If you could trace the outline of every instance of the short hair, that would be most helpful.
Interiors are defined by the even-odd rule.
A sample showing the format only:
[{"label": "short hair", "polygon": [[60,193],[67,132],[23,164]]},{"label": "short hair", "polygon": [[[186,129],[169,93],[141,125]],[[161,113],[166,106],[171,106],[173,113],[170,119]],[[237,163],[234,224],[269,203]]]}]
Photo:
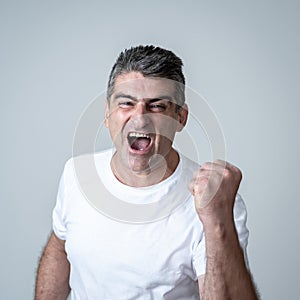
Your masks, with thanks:
[{"label": "short hair", "polygon": [[112,68],[109,78],[107,92],[107,96],[108,102],[113,92],[114,86],[116,79],[119,75],[125,74],[131,72],[139,72],[146,77],[157,77],[166,78],[174,81],[175,82],[177,106],[181,107],[185,102],[185,78],[182,71],[183,61],[171,51],[156,46],[150,45],[143,46],[142,44],[138,46],[132,47],[121,52]]}]

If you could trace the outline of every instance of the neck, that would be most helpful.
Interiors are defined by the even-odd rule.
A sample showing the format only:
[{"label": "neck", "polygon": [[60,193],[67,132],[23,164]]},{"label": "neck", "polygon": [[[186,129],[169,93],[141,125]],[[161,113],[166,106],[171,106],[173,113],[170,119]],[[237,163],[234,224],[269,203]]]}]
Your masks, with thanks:
[{"label": "neck", "polygon": [[172,148],[163,160],[159,155],[156,159],[151,160],[150,165],[148,169],[142,172],[136,172],[124,167],[119,156],[117,152],[112,156],[111,162],[111,168],[116,178],[121,182],[126,185],[134,187],[144,187],[153,185],[158,183],[166,179],[173,174],[177,167],[179,162],[179,156],[177,152]]}]

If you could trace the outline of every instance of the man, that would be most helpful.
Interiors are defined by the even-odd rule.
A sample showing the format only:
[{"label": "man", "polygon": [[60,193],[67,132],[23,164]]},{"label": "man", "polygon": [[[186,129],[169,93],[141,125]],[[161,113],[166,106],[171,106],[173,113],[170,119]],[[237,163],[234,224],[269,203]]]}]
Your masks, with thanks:
[{"label": "man", "polygon": [[182,195],[181,191],[187,192],[180,202],[159,219],[152,215],[152,220],[143,222],[122,222],[99,213],[86,201],[76,175],[76,158],[67,162],[61,181],[56,206],[53,213],[53,231],[46,246],[39,265],[36,286],[36,299],[66,299],[71,290],[71,299],[199,299],[199,290],[201,299],[257,299],[246,261],[247,229],[245,225],[246,213],[242,199],[237,193],[242,176],[240,170],[231,164],[219,160],[199,166],[175,150],[172,145],[176,132],[180,132],[187,122],[188,109],[185,103],[184,87],[185,81],[182,71],[182,61],[171,51],[152,46],[137,46],[121,53],[112,69],[108,85],[105,124],[109,129],[115,149],[95,154],[95,162],[101,182],[112,195],[105,198],[115,197],[139,207],[149,204],[159,205],[165,200],[171,203],[175,200],[169,195]]}]

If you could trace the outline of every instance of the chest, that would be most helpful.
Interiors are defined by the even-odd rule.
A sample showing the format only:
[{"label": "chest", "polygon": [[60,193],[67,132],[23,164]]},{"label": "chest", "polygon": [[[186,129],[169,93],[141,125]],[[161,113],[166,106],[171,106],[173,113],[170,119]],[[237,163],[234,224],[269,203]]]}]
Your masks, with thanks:
[{"label": "chest", "polygon": [[194,278],[194,273],[192,265],[193,250],[197,242],[198,233],[193,230],[193,226],[176,214],[157,222],[142,224],[130,224],[115,221],[104,216],[88,206],[79,209],[74,208],[72,212],[68,215],[66,249],[71,266],[75,270],[79,273],[83,274],[87,273],[96,274],[99,281],[116,279],[124,281],[129,280],[128,284],[132,284],[132,282],[139,282],[139,286],[144,286],[148,288],[157,284],[157,282],[162,280],[168,285],[168,281],[173,283],[183,277]]}]

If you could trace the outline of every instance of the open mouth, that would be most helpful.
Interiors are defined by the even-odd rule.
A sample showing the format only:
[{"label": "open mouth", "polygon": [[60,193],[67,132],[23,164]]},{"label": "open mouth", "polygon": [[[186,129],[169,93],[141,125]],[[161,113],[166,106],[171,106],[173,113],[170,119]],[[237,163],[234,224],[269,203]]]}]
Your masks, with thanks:
[{"label": "open mouth", "polygon": [[137,151],[144,151],[149,149],[152,143],[152,139],[150,135],[149,134],[134,132],[130,132],[128,135],[127,139],[131,149]]}]

